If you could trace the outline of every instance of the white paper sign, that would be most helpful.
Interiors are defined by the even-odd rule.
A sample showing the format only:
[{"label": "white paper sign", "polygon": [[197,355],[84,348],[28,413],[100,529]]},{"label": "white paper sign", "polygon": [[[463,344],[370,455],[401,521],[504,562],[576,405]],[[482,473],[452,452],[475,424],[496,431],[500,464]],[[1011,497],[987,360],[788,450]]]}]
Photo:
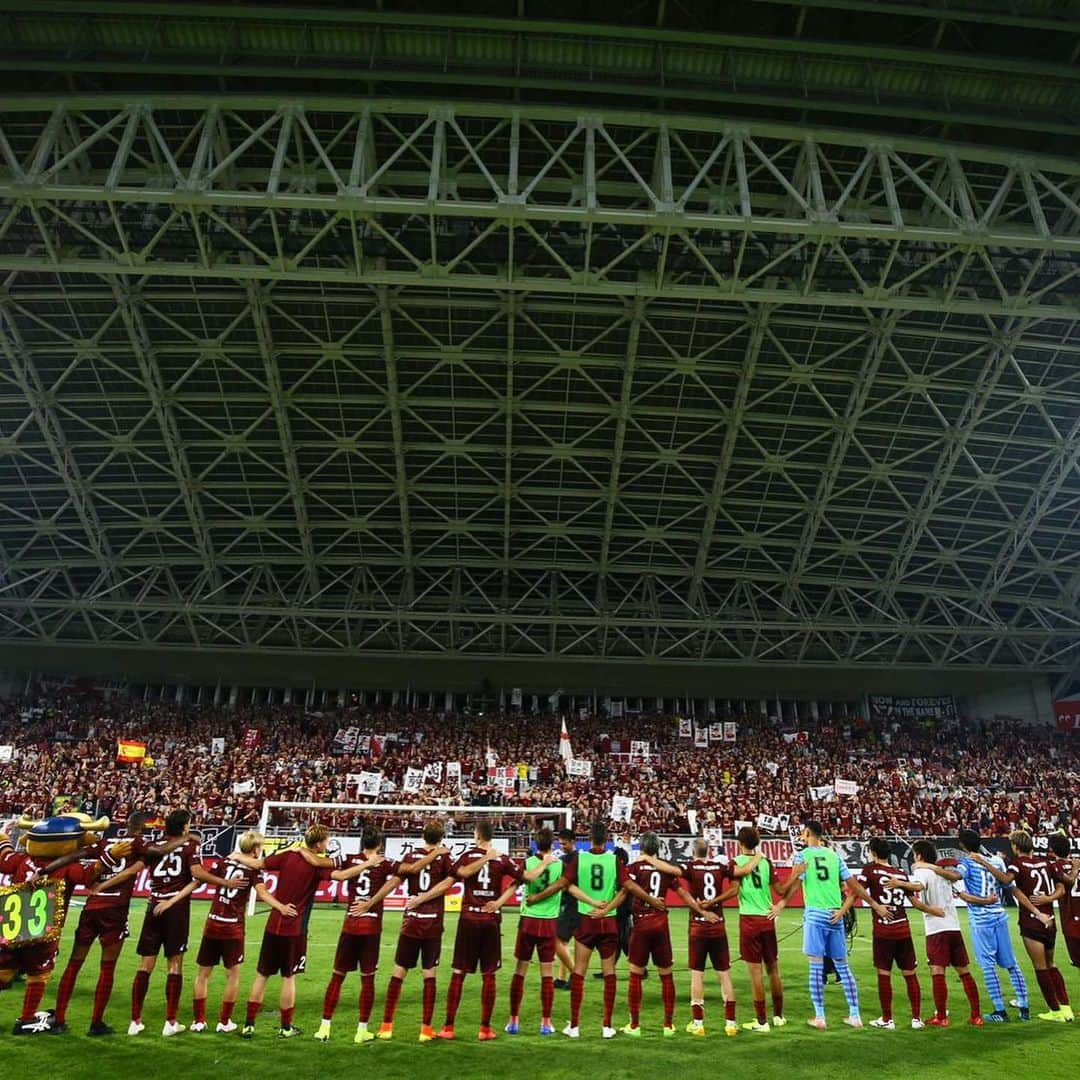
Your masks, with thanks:
[{"label": "white paper sign", "polygon": [[11,762],[14,757],[14,745],[2,745],[0,748],[0,764],[6,764]]},{"label": "white paper sign", "polygon": [[234,794],[240,795],[245,794],[252,794],[255,790],[255,783],[253,778],[242,782],[237,782],[233,784],[233,788]]},{"label": "white paper sign", "polygon": [[709,744],[709,732],[707,727],[695,727],[694,732],[694,744],[695,748],[708,748]]},{"label": "white paper sign", "polygon": [[837,778],[836,777],[834,785],[835,793],[840,796],[853,796],[858,794],[859,790],[858,782]]},{"label": "white paper sign", "polygon": [[641,741],[633,740],[630,744],[630,754],[631,760],[640,759],[648,759],[650,756],[650,743],[647,741]]},{"label": "white paper sign", "polygon": [[766,814],[759,814],[757,818],[757,825],[759,829],[768,832],[775,832],[777,828],[777,819],[775,816]]},{"label": "white paper sign", "polygon": [[810,798],[815,801],[821,801],[826,799],[833,794],[833,787],[830,785],[822,785],[818,786],[811,786],[809,789]]},{"label": "white paper sign", "polygon": [[211,753],[215,756],[222,756],[225,752],[225,737],[213,737],[211,740]]},{"label": "white paper sign", "polygon": [[634,802],[632,797],[620,795],[614,795],[612,801],[610,816],[613,821],[627,823],[631,821]]},{"label": "white paper sign", "polygon": [[376,797],[380,794],[382,786],[382,772],[368,772],[364,771],[358,775],[357,792],[360,795]]},{"label": "white paper sign", "polygon": [[693,735],[693,730],[692,721],[688,718],[680,718],[678,721],[679,738],[691,738]]},{"label": "white paper sign", "polygon": [[446,770],[448,783],[455,784],[460,790],[461,784],[461,765],[459,761],[452,761],[447,763],[447,768]]},{"label": "white paper sign", "polygon": [[403,782],[403,791],[410,793],[415,793],[420,791],[422,787],[424,774],[422,769],[411,768],[407,768]]},{"label": "white paper sign", "polygon": [[588,759],[572,759],[567,764],[567,775],[587,779],[592,777],[592,762]]},{"label": "white paper sign", "polygon": [[737,738],[737,725],[735,722],[727,721],[724,724],[724,742],[735,742]]}]

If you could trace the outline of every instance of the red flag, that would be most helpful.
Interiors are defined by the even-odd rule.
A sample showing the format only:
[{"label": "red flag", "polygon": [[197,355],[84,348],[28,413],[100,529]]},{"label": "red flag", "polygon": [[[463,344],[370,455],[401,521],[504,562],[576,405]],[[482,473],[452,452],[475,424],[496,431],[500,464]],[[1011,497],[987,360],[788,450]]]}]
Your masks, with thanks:
[{"label": "red flag", "polygon": [[242,745],[245,749],[250,750],[257,749],[261,741],[261,730],[255,727],[249,727],[244,730],[242,738]]}]

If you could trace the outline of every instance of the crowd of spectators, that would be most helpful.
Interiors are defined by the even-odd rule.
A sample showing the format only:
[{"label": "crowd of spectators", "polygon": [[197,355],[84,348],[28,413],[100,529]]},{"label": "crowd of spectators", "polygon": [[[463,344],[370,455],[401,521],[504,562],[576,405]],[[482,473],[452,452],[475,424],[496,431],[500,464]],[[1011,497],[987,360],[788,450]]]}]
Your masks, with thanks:
[{"label": "crowd of spectators", "polygon": [[[264,799],[334,803],[362,802],[348,776],[378,770],[387,784],[379,802],[570,807],[578,824],[609,815],[614,794],[634,797],[633,827],[674,834],[711,826],[725,829],[761,814],[819,818],[835,836],[953,834],[959,825],[971,825],[988,835],[1004,835],[1019,824],[1040,831],[1059,828],[1080,834],[1080,737],[1010,721],[870,721],[864,718],[801,723],[799,735],[767,717],[736,717],[736,739],[700,747],[680,734],[678,717],[652,713],[568,717],[574,757],[592,762],[592,777],[568,777],[559,751],[560,717],[500,712],[466,716],[417,709],[306,709],[300,706],[202,706],[171,704],[60,688],[0,702],[0,746],[13,746],[11,761],[0,760],[0,820],[25,812],[41,816],[58,808],[81,809],[121,821],[136,807],[161,817],[170,807],[188,806],[198,823],[245,826],[257,823]],[[440,762],[461,762],[461,787],[447,776],[411,794],[402,790],[406,770]],[[335,734],[344,728],[382,736],[367,753],[343,752]],[[147,760],[131,765],[116,761],[120,738],[144,741]],[[838,777],[859,784],[857,796],[814,798],[811,789],[832,786]],[[520,765],[528,777],[508,789],[490,778],[489,769]],[[340,810],[319,815],[335,828],[356,828],[365,814]],[[421,815],[401,812],[378,817],[384,827],[410,829]],[[629,760],[630,740],[649,742],[649,761]],[[257,747],[244,746],[244,735],[257,729]],[[225,739],[225,753],[212,753],[214,738]],[[251,782],[253,791],[237,795],[234,785]]]}]

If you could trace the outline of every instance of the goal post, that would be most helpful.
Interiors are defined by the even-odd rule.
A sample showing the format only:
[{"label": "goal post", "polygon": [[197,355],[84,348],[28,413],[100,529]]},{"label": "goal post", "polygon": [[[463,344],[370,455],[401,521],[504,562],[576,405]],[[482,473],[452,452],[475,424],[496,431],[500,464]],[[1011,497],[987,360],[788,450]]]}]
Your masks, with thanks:
[{"label": "goal post", "polygon": [[[494,830],[493,843],[508,854],[526,849],[536,829],[548,822],[555,831],[573,827],[573,810],[569,807],[477,805],[473,804],[343,803],[268,800],[263,803],[257,830],[276,846],[301,839],[307,826],[320,821],[329,825],[339,851],[346,855],[358,854],[363,827],[387,814],[444,818],[448,826],[445,842],[450,846],[470,846],[476,820],[484,818],[502,819]],[[421,840],[422,824],[410,824],[390,830],[383,829],[387,854],[394,858],[395,850],[416,845]],[[292,812],[293,820],[286,824],[272,824],[275,811]],[[353,815],[358,821],[343,827],[330,824],[330,819]],[[256,898],[253,889],[248,901],[248,914],[254,914]]]}]

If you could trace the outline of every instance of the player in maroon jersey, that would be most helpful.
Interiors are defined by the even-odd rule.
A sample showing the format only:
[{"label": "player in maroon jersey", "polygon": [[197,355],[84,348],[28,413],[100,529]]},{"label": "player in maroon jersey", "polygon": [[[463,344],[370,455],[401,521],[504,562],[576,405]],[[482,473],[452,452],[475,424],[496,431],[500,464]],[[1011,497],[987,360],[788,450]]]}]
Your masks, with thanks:
[{"label": "player in maroon jersey", "polygon": [[[166,1020],[162,1033],[166,1038],[186,1030],[177,1021],[183,978],[183,961],[188,945],[190,922],[190,896],[200,882],[228,888],[229,882],[206,871],[199,860],[198,841],[189,833],[191,811],[181,809],[170,812],[165,822],[166,849],[151,849],[137,845],[135,849],[150,869],[150,898],[136,950],[141,960],[133,982],[131,1020],[127,1034],[134,1037],[143,1031],[142,1010],[159,951],[163,951],[167,962],[166,993]],[[171,844],[175,841],[184,841],[178,846]]]},{"label": "player in maroon jersey", "polygon": [[436,991],[436,969],[440,961],[444,921],[444,895],[454,885],[453,865],[449,851],[441,846],[445,830],[441,822],[432,819],[423,829],[424,851],[411,851],[399,862],[398,875],[407,879],[409,897],[403,917],[395,954],[395,963],[388,985],[382,1022],[378,1034],[380,1040],[393,1038],[393,1023],[404,980],[408,972],[420,963],[423,977],[422,1018],[419,1041],[428,1042],[436,1037],[432,1024]]},{"label": "player in maroon jersey", "polygon": [[[921,1018],[921,987],[916,973],[917,959],[906,908],[904,891],[889,884],[900,873],[890,863],[891,848],[885,837],[873,837],[868,844],[872,859],[861,870],[858,879],[873,900],[887,909],[888,917],[883,917],[873,909],[873,958],[877,976],[881,1015],[870,1023],[871,1027],[894,1030],[896,1025],[892,1015],[892,992],[891,970],[894,962],[905,980],[911,1012],[911,1027],[918,1030],[925,1026]],[[841,910],[845,913],[856,901],[856,896],[848,895]]]},{"label": "player in maroon jersey", "polygon": [[[692,1017],[685,1030],[692,1035],[704,1036],[705,973],[707,964],[711,963],[718,976],[725,1008],[725,1036],[734,1037],[737,1033],[735,992],[730,973],[730,954],[723,914],[723,905],[726,900],[737,895],[740,879],[753,871],[759,860],[736,869],[722,853],[710,858],[709,843],[703,838],[697,838],[693,846],[693,860],[683,867],[677,892],[690,909],[688,958],[691,975],[691,1003]],[[725,880],[735,883],[725,890]]]},{"label": "player in maroon jersey", "polygon": [[127,835],[131,840],[131,850],[122,855],[123,847],[103,841],[86,850],[85,857],[101,863],[101,879],[91,889],[76,928],[72,950],[58,987],[55,1014],[54,1030],[65,1029],[67,1009],[81,969],[95,940],[101,943],[101,960],[88,1035],[94,1037],[108,1036],[115,1032],[104,1021],[104,1012],[111,994],[118,957],[129,934],[128,916],[135,880],[145,865],[137,853],[142,847],[141,835],[145,826],[145,813],[131,813],[126,824]]},{"label": "player in maroon jersey", "polygon": [[[1049,838],[1049,848],[1056,858],[1053,869],[1055,880],[1063,886],[1065,891],[1059,902],[1062,931],[1071,964],[1080,968],[1080,857],[1070,857],[1070,844],[1067,836],[1056,834]],[[1063,1009],[1067,1020],[1071,1020],[1073,1011],[1068,1004]],[[1062,979],[1059,971],[1057,978]]]},{"label": "player in maroon jersey", "polygon": [[[349,860],[346,867],[333,871],[332,878],[343,882],[344,896],[350,903],[338,941],[331,978],[324,996],[322,1022],[314,1037],[320,1041],[329,1041],[332,1020],[347,973],[359,969],[361,980],[358,1014],[359,1018],[354,1042],[360,1045],[375,1038],[368,1028],[375,992],[375,982],[381,938],[384,898],[403,883],[397,864],[380,853],[383,841],[381,831],[370,825],[364,828],[361,840],[362,854]],[[425,866],[434,860],[434,854],[430,853]]]},{"label": "player in maroon jersey", "polygon": [[329,828],[320,824],[312,824],[306,829],[302,846],[277,851],[263,860],[263,870],[277,872],[277,884],[272,893],[276,902],[265,927],[257,964],[257,972],[248,995],[245,1023],[240,1033],[241,1037],[249,1039],[255,1035],[255,1021],[261,1008],[268,978],[280,974],[282,981],[279,997],[280,1025],[278,1033],[280,1038],[292,1038],[303,1033],[293,1023],[296,995],[295,980],[304,952],[304,915],[321,881],[330,879],[335,864],[325,855],[330,835]]},{"label": "player in maroon jersey", "polygon": [[276,910],[288,913],[290,909],[275,899],[261,881],[263,837],[258,832],[248,831],[240,837],[238,849],[216,867],[218,873],[230,883],[228,888],[217,888],[206,922],[196,961],[198,965],[193,994],[193,1022],[189,1030],[198,1033],[206,1030],[206,1003],[208,982],[215,967],[221,962],[226,971],[226,984],[216,1029],[218,1033],[229,1033],[237,1029],[232,1015],[238,995],[241,966],[244,960],[245,910],[251,889],[255,889],[260,899]]},{"label": "player in maroon jersey", "polygon": [[[59,941],[42,941],[11,949],[0,943],[0,988],[9,987],[18,973],[25,975],[26,981],[22,1010],[14,1025],[13,1034],[20,1035],[53,1031],[52,1020],[40,1024],[36,1015],[54,967],[59,948]],[[7,834],[0,832],[0,873],[8,876],[13,885],[41,878],[48,867],[48,878],[62,882],[68,898],[74,885],[90,885],[96,880],[100,871],[100,863],[72,861],[58,867],[57,862],[16,850]],[[65,901],[62,911],[66,914],[67,906]]]},{"label": "player in maroon jersey", "polygon": [[501,966],[501,908],[514,894],[520,881],[537,879],[541,871],[539,867],[527,873],[493,846],[491,821],[481,820],[475,826],[474,845],[460,856],[454,867],[454,876],[463,882],[462,908],[455,939],[452,976],[447,998],[446,1022],[438,1034],[439,1039],[455,1039],[454,1023],[463,991],[465,976],[480,968],[482,979],[480,1024],[478,1036],[479,1041],[490,1041],[497,1037],[491,1025],[496,995],[496,973]]}]

